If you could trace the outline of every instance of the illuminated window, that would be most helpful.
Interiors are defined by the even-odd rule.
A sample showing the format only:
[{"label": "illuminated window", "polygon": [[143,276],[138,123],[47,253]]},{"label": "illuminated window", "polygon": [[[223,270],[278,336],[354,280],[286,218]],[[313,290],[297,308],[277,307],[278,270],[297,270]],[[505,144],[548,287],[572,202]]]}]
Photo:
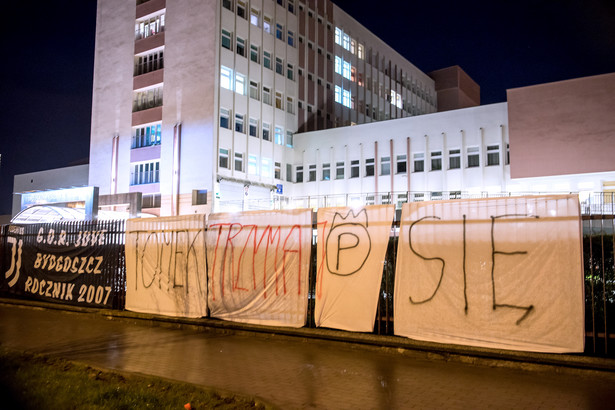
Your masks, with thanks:
[{"label": "illuminated window", "polygon": [[272,25],[272,21],[270,17],[266,16],[264,16],[263,21],[263,30],[268,33],[271,34],[272,34],[272,28],[271,30]]},{"label": "illuminated window", "polygon": [[159,173],[160,164],[158,160],[153,162],[148,162],[136,164],[134,166],[134,170],[131,176],[131,185],[135,185],[155,183],[159,183]]},{"label": "illuminated window", "polygon": [[134,93],[133,108],[133,112],[136,112],[156,107],[161,106],[163,102],[163,91],[162,87],[151,89]]},{"label": "illuminated window", "polygon": [[279,145],[283,145],[284,144],[283,137],[283,129],[280,127],[276,126],[275,129],[275,136],[274,134],[275,139],[275,143]]},{"label": "illuminated window", "polygon": [[135,128],[134,133],[131,149],[150,146],[155,145],[159,145],[161,142],[161,124],[156,124],[154,125],[150,125],[148,126]]},{"label": "illuminated window", "polygon": [[351,65],[349,62],[345,61],[344,60],[342,66],[343,66],[342,70],[342,74],[344,78],[350,79],[351,77],[351,73],[350,75],[351,69],[350,71]]},{"label": "illuminated window", "polygon": [[337,56],[335,56],[335,72],[338,74],[342,74],[342,61],[341,57]]},{"label": "illuminated window", "polygon": [[248,158],[248,173],[254,175],[258,175],[258,157],[255,155],[249,155]]},{"label": "illuminated window", "polygon": [[364,46],[362,44],[358,44],[357,55],[359,59],[364,59]]},{"label": "illuminated window", "polygon": [[339,45],[342,45],[342,31],[340,28],[336,27],[335,30],[335,43]]},{"label": "illuminated window", "polygon": [[335,102],[340,103],[342,102],[342,91],[341,87],[340,87],[336,85],[335,88]]},{"label": "illuminated window", "polygon": [[272,162],[270,158],[262,158],[262,169],[261,167],[262,172],[261,176],[268,178],[272,176]]},{"label": "illuminated window", "polygon": [[165,21],[165,16],[166,15],[162,14],[146,20],[137,22],[135,25],[135,36],[137,40],[140,39],[149,37],[157,34],[164,31]]},{"label": "illuminated window", "polygon": [[353,54],[355,54],[356,46],[356,41],[353,39],[351,39],[350,46],[350,52]]},{"label": "illuminated window", "polygon": [[164,64],[163,51],[161,50],[143,56],[139,56],[135,58],[135,67],[134,74],[135,76],[154,71],[164,68]]},{"label": "illuminated window", "polygon": [[350,108],[351,108],[351,94],[349,90],[343,90],[342,97],[342,104],[347,107]]},{"label": "illuminated window", "polygon": [[250,23],[253,25],[258,27],[259,25],[259,11],[253,8],[251,10],[250,19]]},{"label": "illuminated window", "polygon": [[233,70],[224,66],[221,66],[221,70],[220,85],[223,88],[227,89],[232,90],[232,84]]},{"label": "illuminated window", "polygon": [[278,109],[283,110],[283,96],[281,92],[276,92],[275,95],[275,107]]},{"label": "illuminated window", "polygon": [[247,90],[246,89],[246,78],[243,74],[236,73],[235,76],[235,90],[238,94],[245,95]]},{"label": "illuminated window", "polygon": [[286,134],[286,146],[292,148],[294,143],[294,136],[293,132],[289,131],[287,131]]},{"label": "illuminated window", "polygon": [[279,162],[274,162],[274,178],[277,179],[281,179],[281,163]]},{"label": "illuminated window", "polygon": [[342,45],[344,49],[349,50],[350,50],[350,36],[344,33],[342,37]]},{"label": "illuminated window", "polygon": [[293,182],[292,177],[293,176],[292,169],[292,165],[287,163],[286,166],[286,181],[291,182]]}]

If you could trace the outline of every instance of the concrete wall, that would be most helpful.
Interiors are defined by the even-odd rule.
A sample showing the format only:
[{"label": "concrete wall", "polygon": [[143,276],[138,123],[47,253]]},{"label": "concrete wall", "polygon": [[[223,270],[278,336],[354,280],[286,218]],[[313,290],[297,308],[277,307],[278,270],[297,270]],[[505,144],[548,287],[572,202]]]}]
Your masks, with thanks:
[{"label": "concrete wall", "polygon": [[613,171],[615,154],[615,73],[507,90],[510,132],[511,177],[517,178],[604,172]]}]

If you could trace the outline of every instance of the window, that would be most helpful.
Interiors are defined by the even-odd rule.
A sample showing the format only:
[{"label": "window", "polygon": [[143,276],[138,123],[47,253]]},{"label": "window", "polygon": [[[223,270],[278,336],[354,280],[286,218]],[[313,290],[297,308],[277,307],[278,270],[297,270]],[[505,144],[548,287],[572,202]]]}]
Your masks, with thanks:
[{"label": "window", "polygon": [[227,89],[232,90],[232,82],[233,70],[224,66],[221,66],[221,72],[220,83],[221,87]]},{"label": "window", "polygon": [[220,108],[220,127],[223,128],[230,129],[230,112],[229,110],[224,108]]},{"label": "window", "polygon": [[135,25],[135,34],[136,40],[149,37],[157,34],[164,31],[165,20],[165,16],[166,15],[162,14],[143,21],[137,22]]},{"label": "window", "polygon": [[222,29],[221,41],[222,47],[223,47],[229,50],[232,50],[232,33],[224,29]]},{"label": "window", "polygon": [[164,60],[163,51],[161,50],[143,56],[139,56],[135,58],[135,65],[134,74],[135,76],[154,71],[164,68]]},{"label": "window", "polygon": [[161,86],[157,88],[151,89],[144,91],[138,92],[134,94],[133,108],[133,112],[144,110],[155,107],[161,106],[163,101],[163,90]]},{"label": "window", "polygon": [[291,182],[292,182],[292,165],[290,164],[286,164],[286,181]]},{"label": "window", "polygon": [[242,1],[238,1],[237,4],[237,15],[242,18],[247,19],[246,8],[246,4]]},{"label": "window", "polygon": [[159,160],[154,162],[149,162],[145,163],[135,164],[134,169],[132,176],[132,181],[131,185],[135,185],[155,183],[159,183]]},{"label": "window", "polygon": [[244,171],[243,154],[243,153],[234,152],[234,170],[239,172],[243,172]]},{"label": "window", "polygon": [[510,153],[509,144],[506,144],[506,165],[509,165],[510,163]]},{"label": "window", "polygon": [[258,83],[254,81],[250,81],[250,98],[257,100],[259,99],[259,85]]},{"label": "window", "polygon": [[423,172],[424,170],[424,153],[415,153],[413,154],[414,166],[414,172]]},{"label": "window", "polygon": [[229,150],[227,149],[220,148],[219,151],[219,167],[222,168],[228,169],[229,167]]},{"label": "window", "polygon": [[270,135],[270,124],[268,123],[263,122],[262,127],[262,139],[266,141],[270,141],[271,140]]},{"label": "window", "polygon": [[158,145],[161,143],[161,124],[149,125],[151,126],[140,127],[136,128],[134,134],[131,148],[137,148]]},{"label": "window", "polygon": [[250,19],[250,23],[255,26],[258,27],[259,25],[259,11],[253,8],[251,10]]},{"label": "window", "polygon": [[276,38],[280,40],[284,41],[284,26],[278,23],[276,23]]},{"label": "window", "polygon": [[250,60],[256,63],[259,63],[259,47],[256,45],[252,44],[251,46],[250,55]]},{"label": "window", "polygon": [[345,164],[342,160],[342,162],[336,162],[336,179],[344,179],[345,168]]},{"label": "window", "polygon": [[312,182],[316,180],[316,165],[314,164],[310,164],[309,167],[308,182]]},{"label": "window", "polygon": [[249,155],[248,158],[248,173],[252,175],[258,175],[258,157],[255,155]]},{"label": "window", "polygon": [[293,141],[294,137],[293,132],[289,131],[287,131],[286,134],[286,146],[291,148],[294,146],[294,142]]},{"label": "window", "polygon": [[246,93],[246,78],[243,74],[236,73],[235,78],[235,90],[238,94],[245,95]]},{"label": "window", "polygon": [[222,0],[222,3],[223,7],[227,9],[232,11],[233,9],[232,5],[232,1],[230,0]]},{"label": "window", "polygon": [[269,158],[262,158],[262,160],[261,164],[262,168],[261,167],[262,174],[261,172],[262,177],[269,178],[272,176],[272,168],[271,159]]},{"label": "window", "polygon": [[288,30],[287,35],[287,42],[289,46],[294,47],[294,34],[292,31]]},{"label": "window", "polygon": [[280,127],[276,126],[274,130],[275,143],[281,145],[283,145],[284,141],[283,140],[283,129]]},{"label": "window", "polygon": [[380,159],[381,171],[380,175],[390,175],[391,171],[391,162],[390,157],[386,156],[388,157],[381,157]]},{"label": "window", "polygon": [[284,0],[277,0],[277,4],[278,4],[283,7],[284,7]]},{"label": "window", "polygon": [[396,173],[400,174],[402,173],[406,173],[407,171],[407,157],[404,153],[403,155],[397,155],[396,160]]},{"label": "window", "polygon": [[276,90],[275,97],[275,106],[278,110],[279,109],[283,110],[283,104],[282,106],[283,97],[281,92],[277,92]]},{"label": "window", "polygon": [[263,87],[263,103],[269,105],[271,105],[271,89],[267,87]]},{"label": "window", "polygon": [[249,135],[258,138],[258,120],[254,118],[250,118],[249,121]]},{"label": "window", "polygon": [[294,66],[291,64],[287,64],[287,78],[294,81]]},{"label": "window", "polygon": [[341,87],[340,87],[336,85],[335,88],[335,102],[340,103],[342,102],[342,91]]},{"label": "window", "polygon": [[449,151],[449,169],[458,169],[461,167],[460,156],[460,149],[452,149],[450,150]]},{"label": "window", "polygon": [[335,30],[335,43],[339,45],[342,45],[342,31],[340,28],[336,27]]},{"label": "window", "polygon": [[325,181],[329,181],[330,179],[330,163],[323,163],[322,166],[322,180]]},{"label": "window", "polygon": [[237,114],[236,112],[235,117],[235,131],[237,132],[244,133],[244,115],[242,114]]},{"label": "window", "polygon": [[[142,194],[142,208],[161,208],[161,194]],[[205,189],[205,199],[198,202],[193,205],[205,204],[207,203],[206,200],[207,192]],[[196,195],[202,195],[200,190],[196,190],[199,194]]]},{"label": "window", "polygon": [[355,67],[351,67],[351,81],[356,82],[356,69]]},{"label": "window", "polygon": [[272,69],[271,54],[271,53],[267,51],[263,51],[263,64],[265,68]]},{"label": "window", "polygon": [[242,56],[245,57],[246,55],[246,51],[245,40],[239,37],[237,37],[236,46],[236,50],[237,54]]},{"label": "window", "polygon": [[277,179],[281,179],[281,163],[279,162],[274,162],[274,178]]},{"label": "window", "polygon": [[288,10],[290,13],[294,14],[294,0],[288,0],[287,2]]},{"label": "window", "polygon": [[430,155],[431,157],[431,170],[433,171],[442,169],[442,151],[432,151]]},{"label": "window", "polygon": [[338,56],[335,56],[335,71],[336,73],[341,75],[342,73],[342,58]]},{"label": "window", "polygon": [[359,59],[364,59],[364,46],[362,44],[358,44],[357,55]]},{"label": "window", "polygon": [[295,179],[297,183],[302,183],[303,181],[303,166],[297,166],[296,169],[296,179]]},{"label": "window", "polygon": [[349,90],[343,90],[342,97],[342,104],[347,107],[350,108],[351,108],[351,94]]},{"label": "window", "polygon": [[356,41],[353,39],[351,39],[350,46],[350,52],[353,54],[355,54],[356,46]]},{"label": "window", "polygon": [[390,91],[391,104],[401,109],[403,108],[403,104],[401,94],[400,94],[393,90]]},{"label": "window", "polygon": [[272,22],[270,17],[266,16],[264,16],[263,21],[263,27],[264,31],[270,34],[272,34],[271,28],[272,26]]},{"label": "window", "polygon": [[374,158],[367,158],[365,161],[365,176],[374,176],[375,171],[374,162]]},{"label": "window", "polygon": [[286,111],[291,114],[294,114],[294,102],[292,97],[287,97],[287,102]]},{"label": "window", "polygon": [[359,167],[360,165],[359,160],[351,160],[350,177],[351,178],[358,178],[360,173],[359,171]]},{"label": "window", "polygon": [[276,57],[276,61],[275,70],[277,74],[284,75],[283,70],[283,60],[280,58]]},{"label": "window", "polygon": [[487,146],[487,166],[495,165],[499,165],[500,164],[499,155],[499,145],[491,145]]},{"label": "window", "polygon": [[342,38],[342,47],[347,50],[350,50],[350,38],[348,34],[343,33]]},{"label": "window", "polygon": [[468,168],[475,167],[479,167],[480,165],[479,147],[469,147],[466,149],[467,157],[467,166]]},{"label": "window", "polygon": [[351,66],[350,62],[344,61],[342,63],[342,73],[343,77],[350,80],[351,78]]}]

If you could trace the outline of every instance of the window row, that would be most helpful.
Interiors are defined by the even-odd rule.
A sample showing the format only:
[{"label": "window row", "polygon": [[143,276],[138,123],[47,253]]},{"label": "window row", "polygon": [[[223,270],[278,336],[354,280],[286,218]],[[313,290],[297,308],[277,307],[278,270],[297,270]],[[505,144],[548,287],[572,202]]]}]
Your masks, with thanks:
[{"label": "window row", "polygon": [[159,50],[149,54],[141,56],[136,56],[135,59],[134,75],[136,76],[164,68],[164,57],[163,50]]},{"label": "window row", "polygon": [[[244,172],[250,175],[257,176],[259,175],[266,178],[282,179],[282,166],[281,162],[274,162],[271,158],[263,157],[259,160],[259,156],[250,154],[246,158],[244,152],[234,152],[231,159],[231,150],[220,147],[218,157],[218,164],[220,169],[232,169],[237,172]],[[292,179],[292,166],[289,164],[286,165],[287,180]]]},{"label": "window row", "polygon": [[159,171],[160,165],[160,161],[153,161],[149,162],[134,164],[133,170],[131,174],[131,185],[138,185],[145,184],[156,183],[160,182],[159,177],[160,172]]},{"label": "window row", "polygon": [[352,39],[349,35],[343,32],[343,30],[336,26],[335,31],[335,43],[341,46],[345,49],[351,52],[354,56],[355,53],[359,59],[364,59],[365,52],[364,51],[364,46],[361,44],[357,44],[356,40]]},{"label": "window row", "polygon": [[[366,158],[363,163],[363,174],[361,175],[361,164],[359,159],[351,160],[348,169],[345,161],[338,161],[333,164],[329,163],[322,163],[319,176],[316,164],[308,165],[306,178],[304,178],[304,165],[296,166],[294,183],[313,182],[317,180],[326,181],[333,179],[355,178],[375,176],[376,166],[375,158]],[[407,154],[401,154],[394,157],[382,156],[378,164],[379,170],[378,176],[388,176],[393,172],[397,174],[403,174],[408,172]],[[499,165],[500,161],[499,152],[499,145],[491,145],[487,147],[486,166]],[[468,159],[467,168],[480,166],[479,147],[467,147]],[[461,158],[459,149],[449,150],[449,169],[461,169]],[[413,153],[413,172],[425,172],[425,160],[424,153]],[[430,156],[431,170],[442,170],[442,151],[431,151]],[[506,162],[508,165],[508,150],[507,152]]]},{"label": "window row", "polygon": [[141,21],[137,21],[135,25],[135,40],[149,37],[164,31],[165,23],[165,14],[160,14],[160,15]]},{"label": "window row", "polygon": [[[295,47],[295,33],[290,30],[286,32],[285,31],[284,25],[277,23],[274,24],[271,17],[264,15],[262,17],[262,27],[264,32],[273,35],[281,41],[287,41],[288,45]],[[248,6],[247,2],[237,0],[236,9],[237,16],[250,21],[250,24],[256,27],[261,27],[261,15],[260,10],[251,7],[248,15]],[[223,7],[231,11],[234,11],[233,2],[232,0],[223,0],[222,3]],[[294,14],[294,0],[286,0],[290,12]],[[283,0],[277,0],[279,4]]]},{"label": "window row", "polygon": [[[239,133],[247,133],[251,136],[257,138],[261,138],[266,141],[272,141],[279,145],[285,145],[292,148],[294,143],[294,135],[292,131],[287,131],[285,136],[283,127],[275,126],[273,132],[273,136],[271,133],[271,124],[267,122],[262,121],[261,127],[259,127],[259,120],[255,118],[249,118],[246,125],[246,117],[244,114],[236,113],[233,118],[230,109],[220,108],[220,128],[233,129]],[[232,117],[234,121],[233,123],[231,119]]]},{"label": "window row", "polygon": [[[352,66],[349,61],[345,61],[339,56],[335,56],[335,72],[341,75],[345,78],[354,82],[357,81],[356,68]],[[362,77],[358,84],[363,86],[362,81]]]},{"label": "window row", "polygon": [[336,85],[335,88],[335,102],[339,103],[349,108],[355,109],[354,108],[354,101],[349,90],[346,90]]},{"label": "window row", "polygon": [[134,134],[132,138],[132,143],[131,148],[135,149],[136,148],[146,147],[155,145],[159,145],[161,142],[161,124],[160,123],[151,125],[134,128]]},{"label": "window row", "polygon": [[[241,95],[246,95],[249,88],[249,95],[251,99],[260,100],[262,90],[262,100],[264,104],[271,105],[274,103],[276,108],[287,112],[291,114],[295,114],[295,102],[293,98],[288,96],[284,99],[283,93],[278,91],[272,96],[272,91],[271,87],[263,86],[261,90],[258,82],[254,81],[249,81],[249,86],[245,75],[238,73],[234,73],[232,69],[221,65],[220,87],[233,91]],[[272,101],[272,97],[275,99]]]},{"label": "window row", "polygon": [[157,107],[162,105],[163,101],[163,91],[162,87],[163,86],[143,91],[135,92],[133,102],[133,112],[141,111],[147,109]]}]

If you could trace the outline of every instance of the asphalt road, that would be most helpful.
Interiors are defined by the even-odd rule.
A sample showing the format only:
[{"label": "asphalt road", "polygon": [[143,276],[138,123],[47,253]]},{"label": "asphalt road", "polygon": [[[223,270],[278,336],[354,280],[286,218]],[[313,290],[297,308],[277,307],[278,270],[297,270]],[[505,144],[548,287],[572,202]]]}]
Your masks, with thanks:
[{"label": "asphalt road", "polygon": [[100,367],[148,374],[258,396],[284,409],[306,408],[333,409],[442,409],[601,409],[615,407],[615,374],[595,372],[541,371],[491,367],[418,359],[410,355],[331,342],[259,335],[251,336],[192,330],[172,329],[138,321],[107,319],[99,315],[0,304],[0,344],[8,348],[31,351],[83,362]]}]

